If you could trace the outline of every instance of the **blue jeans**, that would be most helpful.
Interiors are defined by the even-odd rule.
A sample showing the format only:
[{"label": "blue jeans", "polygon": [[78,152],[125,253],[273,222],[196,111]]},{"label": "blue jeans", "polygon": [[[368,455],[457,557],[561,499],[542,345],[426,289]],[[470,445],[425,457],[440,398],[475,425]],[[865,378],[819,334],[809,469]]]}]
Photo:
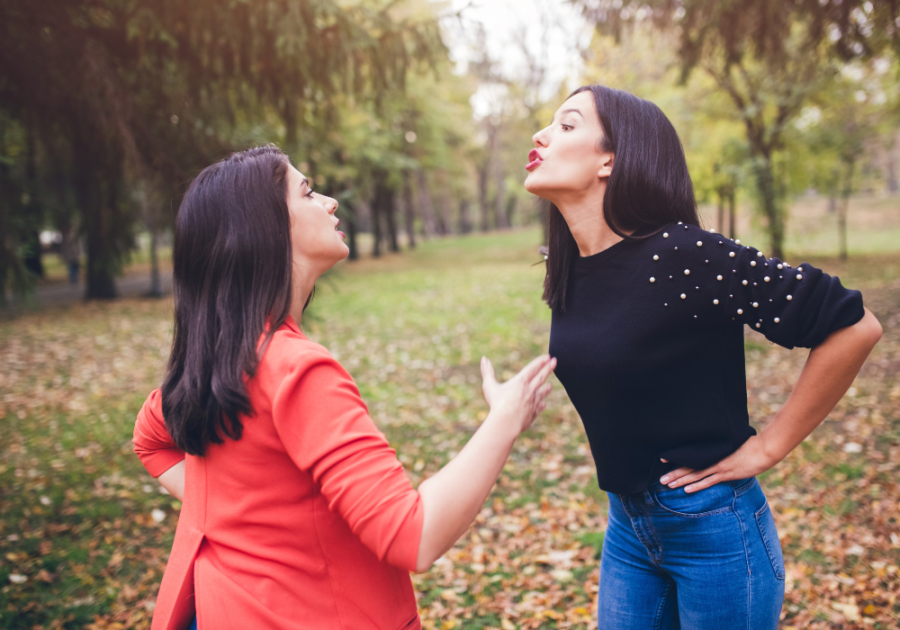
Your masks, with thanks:
[{"label": "blue jeans", "polygon": [[631,495],[608,494],[610,507],[601,560],[598,605],[598,628],[602,630],[777,630],[783,600],[785,572],[782,553],[773,518],[764,494],[755,477],[721,483],[691,495],[682,488],[674,489],[655,483],[644,492]]},{"label": "blue jeans", "polygon": [[195,616],[188,628],[187,630],[198,630],[197,621],[197,617]]}]

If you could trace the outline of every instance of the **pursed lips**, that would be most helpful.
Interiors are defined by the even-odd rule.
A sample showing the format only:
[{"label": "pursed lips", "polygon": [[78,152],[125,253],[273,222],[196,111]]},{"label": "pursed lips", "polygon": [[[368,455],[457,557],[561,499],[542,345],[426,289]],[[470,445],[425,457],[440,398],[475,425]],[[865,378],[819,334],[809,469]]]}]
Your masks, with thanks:
[{"label": "pursed lips", "polygon": [[529,161],[525,168],[530,171],[538,166],[543,160],[543,159],[537,149],[532,149],[529,154]]}]

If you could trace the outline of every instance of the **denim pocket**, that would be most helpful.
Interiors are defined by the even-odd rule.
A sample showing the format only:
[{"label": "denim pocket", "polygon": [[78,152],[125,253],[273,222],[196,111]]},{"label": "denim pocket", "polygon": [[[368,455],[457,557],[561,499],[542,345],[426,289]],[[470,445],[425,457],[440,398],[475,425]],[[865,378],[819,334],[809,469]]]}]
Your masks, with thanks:
[{"label": "denim pocket", "polygon": [[723,482],[694,493],[687,493],[683,487],[671,489],[663,485],[652,491],[657,504],[665,510],[684,516],[699,517],[721,513],[733,509],[735,494],[734,490],[730,484]]},{"label": "denim pocket", "polygon": [[761,536],[776,577],[778,580],[785,580],[785,570],[782,550],[773,517],[767,500],[761,509],[755,512],[755,516]]}]

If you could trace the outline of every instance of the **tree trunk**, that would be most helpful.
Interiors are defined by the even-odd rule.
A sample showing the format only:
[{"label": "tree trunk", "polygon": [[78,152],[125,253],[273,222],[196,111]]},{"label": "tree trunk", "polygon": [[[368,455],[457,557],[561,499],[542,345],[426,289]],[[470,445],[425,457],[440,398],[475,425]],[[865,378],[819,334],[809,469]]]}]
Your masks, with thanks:
[{"label": "tree trunk", "polygon": [[386,187],[385,205],[383,211],[387,220],[389,251],[396,253],[400,251],[398,243],[398,230],[396,218],[396,198],[393,190]]},{"label": "tree trunk", "polygon": [[376,196],[370,206],[370,212],[373,236],[373,247],[372,256],[376,258],[381,256],[381,246],[382,234],[381,229],[380,202],[376,191]]},{"label": "tree trunk", "polygon": [[381,256],[381,243],[383,238],[382,231],[382,211],[384,204],[383,198],[385,194],[384,191],[384,174],[379,172],[375,174],[375,184],[374,195],[370,207],[370,213],[373,236],[373,249],[372,256],[377,258]]},{"label": "tree trunk", "polygon": [[849,207],[849,201],[852,190],[852,183],[855,166],[856,158],[847,158],[843,161],[845,166],[841,198],[841,202],[838,206],[839,255],[841,260],[847,260],[848,256],[847,229],[847,219]]},{"label": "tree trunk", "polygon": [[719,189],[718,194],[718,208],[717,206],[718,231],[720,234],[724,234],[724,213],[725,197],[723,189]]},{"label": "tree trunk", "polygon": [[900,184],[898,181],[896,160],[897,142],[897,136],[896,132],[893,136],[893,141],[887,152],[887,169],[886,186],[889,194],[895,194],[900,188]]},{"label": "tree trunk", "polygon": [[449,186],[446,180],[447,178],[445,171],[441,170],[438,173],[438,185],[440,189],[439,199],[440,209],[440,233],[447,236],[453,232],[452,215],[452,200]]},{"label": "tree trunk", "polygon": [[496,191],[495,204],[496,224],[499,230],[509,230],[509,224],[505,210],[506,201],[505,196],[505,181],[502,167],[497,160],[493,160],[493,165],[495,172],[495,185]]},{"label": "tree trunk", "polygon": [[460,200],[459,215],[459,232],[464,235],[469,233],[472,228],[469,215],[470,207],[469,201],[465,199]]},{"label": "tree trunk", "polygon": [[735,189],[732,189],[729,195],[728,201],[729,207],[729,238],[733,239],[737,238],[736,225],[736,194]]},{"label": "tree trunk", "polygon": [[96,165],[91,165],[91,160],[83,158],[76,162],[76,193],[85,224],[87,259],[85,299],[113,299],[118,296],[113,275],[116,262],[110,250],[112,246],[110,228],[111,211],[107,205],[108,199],[104,199],[103,190],[98,173],[94,172]]},{"label": "tree trunk", "polygon": [[770,240],[771,256],[783,259],[783,249],[785,230],[784,217],[775,188],[773,164],[770,155],[758,156],[755,162],[755,181],[758,193],[762,202],[762,210],[768,222]]},{"label": "tree trunk", "polygon": [[[29,197],[27,203],[29,207],[28,212],[37,218],[32,224],[39,224],[41,212],[37,199],[34,194],[37,188],[37,177],[35,135],[33,125],[33,116],[26,114],[25,120],[26,162],[26,179],[27,193]],[[36,228],[29,236],[26,246],[24,261],[26,268],[39,278],[43,278],[45,273],[42,261],[42,246],[40,240],[39,232]]]},{"label": "tree trunk", "polygon": [[423,225],[423,232],[426,238],[433,236],[441,232],[435,214],[434,208],[428,186],[427,177],[424,170],[420,169],[416,171],[417,177],[417,185],[419,196],[419,204],[422,211]]},{"label": "tree trunk", "polygon": [[488,194],[488,181],[489,161],[486,160],[479,169],[478,174],[478,188],[479,206],[481,221],[481,231],[486,232],[490,230],[489,221]]},{"label": "tree trunk", "polygon": [[403,172],[403,200],[405,224],[408,240],[408,246],[412,249],[416,248],[415,229],[415,208],[413,202],[409,170]]},{"label": "tree trunk", "polygon": [[510,195],[507,201],[505,211],[507,222],[508,227],[513,225],[514,219],[514,215],[517,207],[518,201],[518,196],[514,195]]},{"label": "tree trunk", "polygon": [[358,219],[358,213],[356,207],[347,203],[344,207],[343,213],[346,221],[345,233],[347,237],[347,245],[349,250],[348,259],[352,261],[358,260],[359,256],[357,241]]},{"label": "tree trunk", "polygon": [[150,251],[151,273],[151,286],[147,296],[159,298],[163,296],[158,256],[158,232],[155,226],[150,231]]}]

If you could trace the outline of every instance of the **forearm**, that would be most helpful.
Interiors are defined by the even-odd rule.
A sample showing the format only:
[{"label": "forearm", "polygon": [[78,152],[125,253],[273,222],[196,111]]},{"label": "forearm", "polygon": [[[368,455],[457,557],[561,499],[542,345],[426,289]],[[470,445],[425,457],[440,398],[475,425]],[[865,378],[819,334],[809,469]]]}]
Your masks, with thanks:
[{"label": "forearm", "polygon": [[424,518],[417,563],[417,572],[425,571],[461,537],[480,510],[502,469],[517,435],[508,422],[504,422],[496,413],[492,412],[458,455],[437,473],[420,484],[418,489],[423,504]]},{"label": "forearm", "polygon": [[185,485],[185,461],[182,460],[157,477],[157,481],[173,496],[180,501],[183,500],[184,489]]},{"label": "forearm", "polygon": [[874,315],[866,309],[863,319],[855,325],[834,332],[821,344],[813,349],[790,397],[771,423],[761,434],[765,450],[773,462],[781,461],[820,424],[834,408],[851,385],[869,354],[881,336],[881,327]]}]

